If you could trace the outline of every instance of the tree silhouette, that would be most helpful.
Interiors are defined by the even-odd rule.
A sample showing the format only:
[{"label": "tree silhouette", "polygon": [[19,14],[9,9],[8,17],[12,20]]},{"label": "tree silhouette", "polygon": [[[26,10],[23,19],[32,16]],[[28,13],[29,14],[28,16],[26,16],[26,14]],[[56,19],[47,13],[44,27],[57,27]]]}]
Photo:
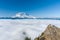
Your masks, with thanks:
[{"label": "tree silhouette", "polygon": [[25,40],[31,40],[31,38],[26,37]]}]

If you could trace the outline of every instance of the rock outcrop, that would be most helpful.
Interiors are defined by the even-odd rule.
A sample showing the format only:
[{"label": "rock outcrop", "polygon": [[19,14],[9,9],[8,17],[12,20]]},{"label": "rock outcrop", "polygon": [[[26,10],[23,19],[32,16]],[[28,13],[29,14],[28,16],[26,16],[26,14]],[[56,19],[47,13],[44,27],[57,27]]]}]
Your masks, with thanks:
[{"label": "rock outcrop", "polygon": [[38,37],[34,39],[36,40],[60,40],[60,28],[57,28],[56,26],[49,24],[45,31]]}]

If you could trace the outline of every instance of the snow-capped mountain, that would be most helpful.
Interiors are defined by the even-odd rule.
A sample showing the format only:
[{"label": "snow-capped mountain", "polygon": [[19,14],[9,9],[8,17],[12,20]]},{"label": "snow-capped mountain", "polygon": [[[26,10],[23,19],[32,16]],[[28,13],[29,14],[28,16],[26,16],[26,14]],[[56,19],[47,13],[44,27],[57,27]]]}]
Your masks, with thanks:
[{"label": "snow-capped mountain", "polygon": [[16,15],[8,17],[0,17],[0,19],[32,19],[37,18],[24,12],[19,12],[17,13],[16,14]]},{"label": "snow-capped mountain", "polygon": [[24,12],[20,12],[18,13],[14,16],[12,17],[14,18],[16,17],[21,18],[35,18],[35,17],[28,14]]}]

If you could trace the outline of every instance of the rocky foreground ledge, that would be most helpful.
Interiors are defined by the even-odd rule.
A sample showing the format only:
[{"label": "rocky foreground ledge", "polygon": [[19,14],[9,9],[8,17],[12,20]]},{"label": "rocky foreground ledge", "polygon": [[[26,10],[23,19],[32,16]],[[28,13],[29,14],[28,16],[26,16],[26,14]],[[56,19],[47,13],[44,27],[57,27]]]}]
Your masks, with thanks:
[{"label": "rocky foreground ledge", "polygon": [[38,37],[34,39],[36,40],[60,40],[60,28],[57,28],[56,26],[49,24],[45,31]]}]

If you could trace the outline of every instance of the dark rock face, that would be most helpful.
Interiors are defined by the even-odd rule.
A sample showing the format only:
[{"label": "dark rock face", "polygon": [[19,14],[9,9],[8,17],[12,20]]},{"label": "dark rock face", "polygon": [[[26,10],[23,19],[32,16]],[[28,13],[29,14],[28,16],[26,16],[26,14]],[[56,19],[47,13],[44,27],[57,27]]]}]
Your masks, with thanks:
[{"label": "dark rock face", "polygon": [[41,34],[42,35],[37,38],[34,39],[36,40],[60,40],[60,28],[57,28],[56,26],[49,24],[45,31]]}]

